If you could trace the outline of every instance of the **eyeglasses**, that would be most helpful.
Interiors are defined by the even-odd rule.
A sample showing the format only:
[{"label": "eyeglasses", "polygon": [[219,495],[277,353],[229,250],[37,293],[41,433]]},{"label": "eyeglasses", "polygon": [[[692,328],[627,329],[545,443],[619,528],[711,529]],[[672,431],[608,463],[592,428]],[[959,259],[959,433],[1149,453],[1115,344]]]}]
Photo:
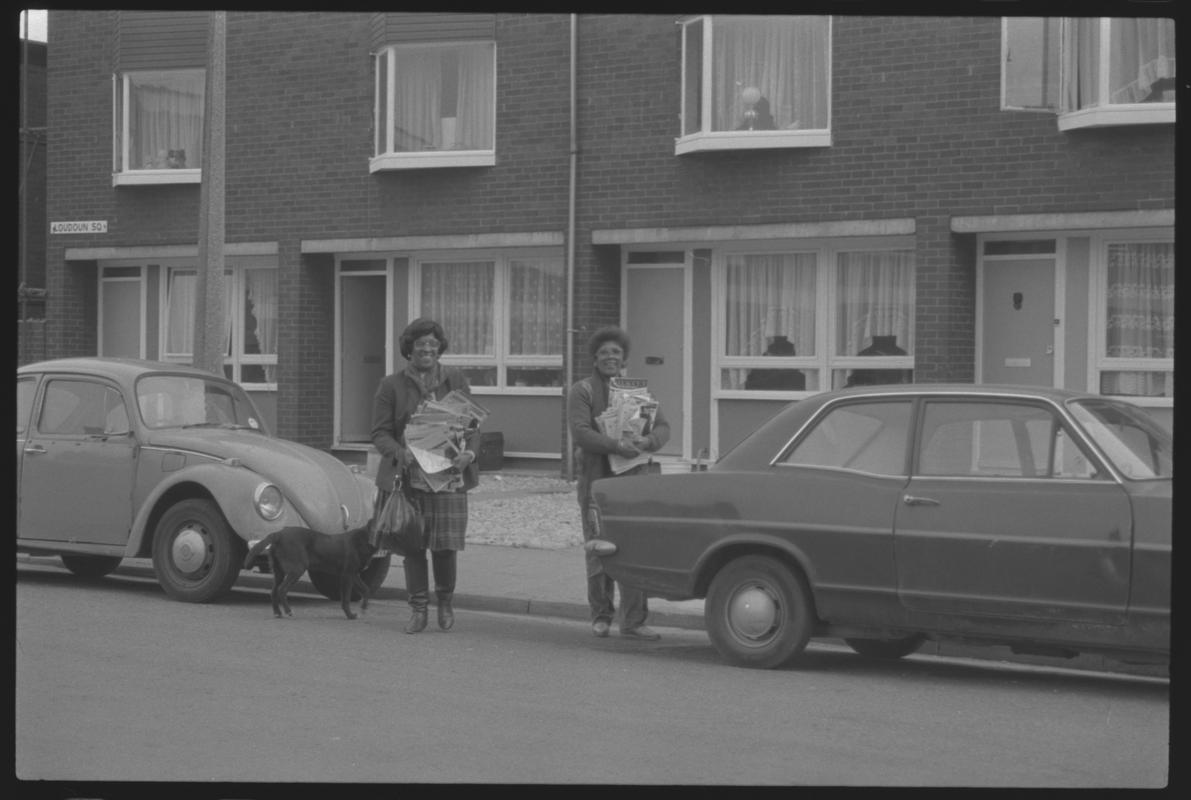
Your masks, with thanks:
[{"label": "eyeglasses", "polygon": [[436,339],[425,339],[423,340],[418,340],[413,343],[413,349],[415,350],[429,352],[438,352],[441,345]]}]

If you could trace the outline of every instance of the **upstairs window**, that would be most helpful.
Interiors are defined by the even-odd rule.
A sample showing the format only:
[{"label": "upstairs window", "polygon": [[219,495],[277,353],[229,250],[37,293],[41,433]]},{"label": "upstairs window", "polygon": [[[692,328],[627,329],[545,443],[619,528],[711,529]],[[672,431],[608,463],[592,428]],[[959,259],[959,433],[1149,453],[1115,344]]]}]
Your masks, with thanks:
[{"label": "upstairs window", "polygon": [[681,135],[676,142],[676,154],[708,150],[820,146],[830,146],[830,105],[831,19],[825,16],[716,16],[699,16],[683,22]]},{"label": "upstairs window", "polygon": [[205,97],[208,21],[208,12],[121,11],[117,12],[117,28],[113,82],[113,185],[200,183]]},{"label": "upstairs window", "polygon": [[115,101],[116,115],[116,171],[122,175],[121,183],[169,183],[200,182],[205,83],[205,71],[201,69],[125,73],[118,78]]},{"label": "upstairs window", "polygon": [[376,56],[375,148],[370,170],[458,166],[490,166],[495,164],[495,44],[490,41],[392,45],[381,49]]},{"label": "upstairs window", "polygon": [[1175,117],[1176,62],[1174,20],[1159,18],[1016,18],[1003,21],[1003,108],[1047,109],[1058,112],[1059,130],[1127,124],[1174,123]]}]

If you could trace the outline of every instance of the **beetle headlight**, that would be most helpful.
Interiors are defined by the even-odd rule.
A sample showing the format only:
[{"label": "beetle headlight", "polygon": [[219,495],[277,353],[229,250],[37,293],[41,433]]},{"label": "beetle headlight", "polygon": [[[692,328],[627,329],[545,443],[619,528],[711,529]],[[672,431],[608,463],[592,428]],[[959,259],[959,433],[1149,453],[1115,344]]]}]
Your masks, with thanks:
[{"label": "beetle headlight", "polygon": [[254,503],[257,513],[269,522],[275,520],[282,514],[284,501],[282,493],[278,487],[269,483],[261,483],[254,492]]}]

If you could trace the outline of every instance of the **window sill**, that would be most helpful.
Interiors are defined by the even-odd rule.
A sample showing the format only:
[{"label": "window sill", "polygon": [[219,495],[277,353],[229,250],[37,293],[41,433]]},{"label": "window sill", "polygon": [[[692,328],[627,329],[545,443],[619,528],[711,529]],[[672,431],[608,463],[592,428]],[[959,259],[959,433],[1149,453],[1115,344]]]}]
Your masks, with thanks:
[{"label": "window sill", "polygon": [[200,184],[202,179],[202,169],[166,169],[164,170],[142,170],[113,173],[113,186],[152,185],[187,184]]},{"label": "window sill", "polygon": [[1172,124],[1176,122],[1175,103],[1156,103],[1147,105],[1113,106],[1090,108],[1058,115],[1058,129],[1062,131],[1089,128],[1144,124]]},{"label": "window sill", "polygon": [[431,168],[495,166],[495,151],[423,151],[407,153],[389,153],[372,157],[369,164],[370,174],[382,171]]},{"label": "window sill", "polygon": [[830,130],[817,130],[800,131],[732,132],[697,133],[675,139],[675,156],[695,152],[758,149],[784,149],[795,148],[828,147],[833,144]]}]

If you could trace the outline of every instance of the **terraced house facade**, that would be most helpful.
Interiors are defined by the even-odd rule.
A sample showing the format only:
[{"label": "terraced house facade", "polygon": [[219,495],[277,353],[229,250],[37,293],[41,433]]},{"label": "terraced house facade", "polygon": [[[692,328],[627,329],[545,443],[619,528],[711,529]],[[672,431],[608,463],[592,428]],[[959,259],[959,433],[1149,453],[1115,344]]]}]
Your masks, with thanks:
[{"label": "terraced house facade", "polygon": [[[426,315],[442,321],[452,343],[443,361],[465,367],[509,458],[556,460],[569,449],[562,409],[565,385],[591,371],[585,338],[601,324],[622,323],[634,337],[629,372],[649,379],[674,428],[665,456],[674,465],[718,456],[784,402],[851,381],[1002,382],[1050,385],[1127,396],[1170,421],[1174,399],[1175,26],[1171,19],[228,12],[226,19],[226,247],[229,295],[226,372],[250,389],[282,435],[361,460],[368,447],[371,397],[379,377],[402,366],[395,339],[409,319]],[[51,356],[100,354],[189,361],[198,245],[209,14],[199,12],[49,11],[47,346]]]}]

